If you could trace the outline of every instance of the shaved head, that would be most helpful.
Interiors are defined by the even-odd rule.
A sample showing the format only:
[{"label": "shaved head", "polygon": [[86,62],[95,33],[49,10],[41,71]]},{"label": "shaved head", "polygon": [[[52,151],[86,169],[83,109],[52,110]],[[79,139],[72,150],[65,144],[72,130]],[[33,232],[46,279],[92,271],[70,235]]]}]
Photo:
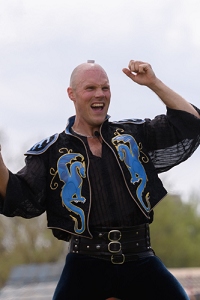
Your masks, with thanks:
[{"label": "shaved head", "polygon": [[99,65],[92,62],[84,63],[77,66],[73,71],[71,75],[70,81],[70,85],[67,89],[68,96],[73,102],[75,107],[76,115],[74,126],[75,130],[79,128],[79,132],[83,132],[83,128],[88,134],[86,135],[93,135],[93,130],[91,134],[91,130],[92,128],[97,130],[101,124],[105,121],[110,102],[111,95],[110,86],[109,82],[108,77],[104,69]]},{"label": "shaved head", "polygon": [[76,89],[76,87],[80,79],[84,72],[88,71],[99,70],[102,72],[108,77],[105,71],[99,64],[91,63],[83,63],[79,65],[73,70],[73,71],[70,78],[70,86],[72,89]]}]

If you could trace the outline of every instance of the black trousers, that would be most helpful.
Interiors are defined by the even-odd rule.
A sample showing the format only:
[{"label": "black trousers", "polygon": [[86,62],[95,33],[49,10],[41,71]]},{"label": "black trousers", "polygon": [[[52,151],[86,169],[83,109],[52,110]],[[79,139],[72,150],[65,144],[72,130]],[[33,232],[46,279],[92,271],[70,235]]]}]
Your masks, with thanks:
[{"label": "black trousers", "polygon": [[69,253],[66,258],[66,262],[62,273],[54,294],[53,300],[79,300],[83,299],[92,300],[104,300],[110,297],[115,297],[124,300],[132,300],[136,299],[145,300],[149,299],[158,300],[189,300],[189,298],[181,285],[174,276],[170,273],[162,262],[157,256],[153,256],[131,262],[126,262],[120,265],[116,265],[108,261],[79,254]]}]

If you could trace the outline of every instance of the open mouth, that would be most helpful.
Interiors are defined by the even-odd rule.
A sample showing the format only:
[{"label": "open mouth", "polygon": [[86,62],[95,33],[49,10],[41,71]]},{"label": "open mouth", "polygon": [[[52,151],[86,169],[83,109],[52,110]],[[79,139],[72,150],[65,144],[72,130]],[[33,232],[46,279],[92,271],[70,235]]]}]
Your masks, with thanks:
[{"label": "open mouth", "polygon": [[95,110],[103,110],[104,106],[104,103],[95,103],[91,105],[91,108]]}]

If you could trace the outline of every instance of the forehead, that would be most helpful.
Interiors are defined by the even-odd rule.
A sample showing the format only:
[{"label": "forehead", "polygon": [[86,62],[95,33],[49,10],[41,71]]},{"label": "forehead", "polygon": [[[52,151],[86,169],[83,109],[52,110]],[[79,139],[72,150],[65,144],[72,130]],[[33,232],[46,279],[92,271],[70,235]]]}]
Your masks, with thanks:
[{"label": "forehead", "polygon": [[107,75],[103,68],[98,65],[92,65],[84,64],[79,67],[73,75],[73,82],[75,86],[80,86],[91,84],[95,84],[100,85],[105,84],[109,84],[108,76]]},{"label": "forehead", "polygon": [[89,83],[103,84],[108,83],[108,78],[104,70],[96,68],[90,68],[92,69],[84,70],[81,72],[77,83],[81,82],[86,84]]}]

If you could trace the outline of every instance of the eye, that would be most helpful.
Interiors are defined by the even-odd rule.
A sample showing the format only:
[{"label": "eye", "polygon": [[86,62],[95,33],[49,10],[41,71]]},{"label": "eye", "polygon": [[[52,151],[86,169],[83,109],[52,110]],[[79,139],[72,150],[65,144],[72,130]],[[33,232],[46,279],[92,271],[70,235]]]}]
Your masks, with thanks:
[{"label": "eye", "polygon": [[89,86],[85,89],[88,90],[94,90],[94,86]]},{"label": "eye", "polygon": [[106,86],[102,87],[102,90],[107,91],[110,89],[109,86]]}]

